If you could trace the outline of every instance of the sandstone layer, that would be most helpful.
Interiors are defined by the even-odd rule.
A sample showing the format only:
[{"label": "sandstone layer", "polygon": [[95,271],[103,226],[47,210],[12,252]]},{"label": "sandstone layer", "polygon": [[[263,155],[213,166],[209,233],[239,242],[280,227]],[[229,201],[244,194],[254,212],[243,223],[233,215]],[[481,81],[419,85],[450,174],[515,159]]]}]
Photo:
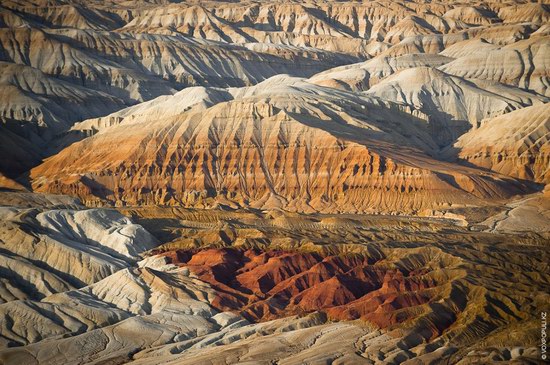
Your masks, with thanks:
[{"label": "sandstone layer", "polygon": [[[397,106],[352,93],[310,84],[300,79],[276,76],[254,87],[230,90],[234,98],[205,109],[195,108],[182,113],[176,107],[172,118],[131,118],[70,146],[31,172],[34,190],[77,195],[88,204],[180,204],[194,206],[211,206],[218,204],[264,208],[282,208],[300,211],[359,211],[410,212],[456,204],[473,203],[481,199],[503,199],[528,189],[509,179],[466,167],[456,167],[428,156],[437,148],[426,122],[412,117]],[[115,145],[117,156],[112,154]]]},{"label": "sandstone layer", "polygon": [[[429,3],[418,1],[397,2],[385,1],[345,3],[315,1],[299,3],[271,2],[266,3],[240,2],[231,4],[212,2],[161,3],[137,2],[48,2],[47,6],[41,1],[30,2],[8,1],[3,3],[0,30],[3,96],[0,111],[2,122],[1,137],[6,137],[0,152],[8,157],[0,163],[1,173],[13,180],[68,143],[86,136],[79,133],[64,135],[73,124],[92,117],[99,117],[132,104],[145,101],[192,86],[222,87],[252,85],[276,74],[287,73],[297,76],[308,76],[339,65],[361,62],[317,76],[314,81],[326,86],[365,90],[397,71],[420,66],[437,67],[449,74],[463,78],[496,81],[548,97],[548,5],[512,1],[501,4],[493,1]],[[464,132],[467,127],[441,130],[440,144],[452,143],[455,135]]]},{"label": "sandstone layer", "polygon": [[550,109],[550,5],[545,1],[512,0],[210,1],[137,0],[7,0],[0,3],[0,364],[224,364],[538,364],[541,360],[541,316],[550,301]]},{"label": "sandstone layer", "polygon": [[550,105],[545,104],[538,106],[534,106],[497,117],[486,119],[480,127],[472,130],[461,137],[454,146],[459,150],[459,157],[473,164],[511,176],[515,176],[522,179],[532,180],[546,184],[550,184]]}]

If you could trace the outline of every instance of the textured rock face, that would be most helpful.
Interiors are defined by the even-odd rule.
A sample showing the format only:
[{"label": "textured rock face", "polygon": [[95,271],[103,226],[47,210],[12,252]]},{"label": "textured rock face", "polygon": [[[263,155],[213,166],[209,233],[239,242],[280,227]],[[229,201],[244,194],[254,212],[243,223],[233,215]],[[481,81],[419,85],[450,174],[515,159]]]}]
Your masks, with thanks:
[{"label": "textured rock face", "polygon": [[[15,149],[7,143],[2,143],[0,153],[9,157],[0,161],[0,171],[14,179],[56,149],[52,140],[67,131],[75,122],[104,115],[132,104],[175,92],[188,86],[203,85],[228,87],[254,84],[276,74],[287,73],[299,76],[308,76],[332,66],[357,61],[357,57],[320,50],[309,51],[295,48],[273,49],[247,48],[241,45],[220,44],[212,41],[159,34],[113,32],[120,25],[116,20],[104,23],[106,14],[100,10],[93,12],[80,8],[79,16],[73,19],[75,8],[68,6],[51,6],[52,14],[40,11],[23,27],[9,23],[0,28],[0,95],[2,102],[0,106],[1,137],[8,136],[9,140],[20,139]],[[33,6],[15,11],[21,14],[33,11]],[[55,22],[50,24],[49,16],[54,16]],[[26,154],[25,150],[37,150],[32,154]],[[91,24],[104,24],[99,29]],[[45,16],[43,24],[38,20]],[[69,18],[74,20],[64,23]]]},{"label": "textured rock face", "polygon": [[[168,119],[162,118],[153,122],[122,124],[106,129],[90,138],[71,146],[32,171],[34,190],[77,195],[90,204],[98,201],[127,204],[182,204],[192,206],[211,206],[216,203],[267,208],[282,208],[301,211],[415,211],[432,207],[487,198],[501,198],[520,191],[521,187],[495,176],[464,168],[456,169],[447,164],[430,159],[419,149],[435,145],[422,121],[418,121],[418,128],[407,124],[410,119],[408,115],[372,100],[312,85],[297,79],[278,77],[249,89],[233,90],[235,100],[220,103],[205,110],[190,111]],[[401,151],[391,149],[398,144],[409,147]],[[139,126],[129,135],[126,125]],[[115,145],[117,149],[116,160],[111,153]]]},{"label": "textured rock face", "polygon": [[40,299],[45,296],[95,282],[134,263],[139,257],[139,253],[156,246],[158,241],[140,226],[132,224],[130,220],[116,212],[103,210],[47,210],[43,212],[32,209],[2,207],[0,212],[1,220],[0,238],[1,246],[1,277],[2,282],[1,301],[6,302],[18,299]]},{"label": "textured rock face", "polygon": [[[368,258],[357,255],[339,257],[322,255],[315,253],[241,251],[228,249],[213,249],[196,253],[183,251],[171,252],[169,262],[186,266],[201,279],[209,283],[219,295],[211,304],[219,310],[233,310],[251,320],[267,320],[283,316],[325,310],[331,319],[348,320],[362,318],[383,328],[408,319],[413,313],[407,314],[407,307],[420,305],[431,300],[430,296],[436,283],[429,275],[417,275],[413,273],[406,276],[398,269],[394,270],[370,265]],[[399,316],[394,314],[400,312]]]},{"label": "textured rock face", "polygon": [[532,90],[542,95],[549,96],[549,89],[550,67],[549,36],[541,37],[535,37],[505,46],[492,52],[477,52],[468,56],[461,57],[441,67],[445,72],[462,77],[496,81],[524,89]]},{"label": "textured rock face", "polygon": [[472,130],[460,138],[455,145],[459,152],[459,157],[475,165],[522,179],[531,180],[546,184],[550,184],[550,108],[548,104],[523,109],[498,117],[488,119],[483,122],[479,128]]},{"label": "textured rock face", "polygon": [[[221,87],[253,85],[277,74],[286,73],[296,76],[314,76],[310,82],[333,88],[356,91],[367,91],[397,72],[420,67],[432,67],[459,78],[430,86],[420,72],[408,87],[390,81],[371,91],[371,95],[406,104],[415,115],[427,120],[426,111],[432,114],[431,137],[440,148],[454,143],[457,137],[482,118],[530,105],[548,94],[548,6],[540,4],[479,2],[434,3],[383,1],[375,2],[343,3],[323,2],[287,3],[283,2],[237,3],[198,2],[171,4],[114,2],[66,3],[36,1],[28,4],[12,1],[4,3],[0,28],[0,57],[2,73],[0,152],[9,157],[0,161],[0,171],[9,179],[15,179],[48,156],[75,141],[96,133],[98,129],[119,123],[129,115],[108,114],[125,106],[180,92],[178,99],[166,99],[170,107],[156,101],[157,113],[143,113],[133,109],[131,118],[143,121],[173,115],[174,103],[181,105],[180,113],[198,104],[207,107],[228,99],[227,91],[218,91],[217,95],[195,96],[202,91],[192,86]],[[541,95],[534,96],[481,84],[481,80],[498,82]],[[448,85],[470,83],[475,83],[466,93]],[[385,87],[404,92],[397,95],[384,91]],[[474,106],[488,103],[476,113]],[[70,131],[72,124],[88,119]]]},{"label": "textured rock face", "polygon": [[227,1],[116,0],[5,0],[0,5],[0,364],[93,364],[423,364],[538,363],[540,359],[540,314],[548,308],[550,236],[549,58],[550,6],[521,0]]},{"label": "textured rock face", "polygon": [[435,67],[443,65],[453,60],[453,58],[437,55],[417,53],[419,54],[409,54],[396,57],[382,56],[376,57],[366,62],[338,67],[315,75],[311,79],[312,83],[336,87],[344,85],[346,89],[356,90],[360,91],[367,90],[389,76],[399,71],[416,67],[428,66]]},{"label": "textured rock face", "polygon": [[[18,301],[5,304],[0,309],[7,321],[16,324],[3,330],[3,342],[10,341],[21,344],[33,343],[48,338],[71,333],[73,334],[108,326],[134,316],[157,316],[157,321],[172,317],[172,324],[166,327],[173,326],[176,320],[185,320],[185,316],[194,317],[203,327],[207,322],[203,317],[211,317],[215,314],[208,304],[208,298],[212,291],[206,284],[179,274],[166,274],[147,268],[141,269],[125,269],[83,289],[70,291],[49,296],[40,302]],[[33,327],[32,333],[26,330]],[[151,322],[156,321],[150,317]],[[212,323],[209,327],[216,326]],[[56,316],[56,312],[61,314]]]},{"label": "textured rock face", "polygon": [[[161,35],[133,34],[71,29],[52,30],[3,28],[0,33],[0,41],[3,48],[3,60],[37,68],[46,74],[81,83],[90,88],[102,90],[123,98],[129,102],[143,101],[159,95],[173,92],[175,86],[179,88],[205,83],[214,86],[236,86],[255,83],[275,74],[287,72],[302,75],[312,74],[320,69],[329,67],[331,63],[342,63],[352,59],[326,52],[313,52],[310,58],[306,51],[305,57],[297,51],[287,50],[284,55],[278,56],[251,51],[241,46],[226,45],[193,39],[184,39]],[[129,65],[123,62],[129,55],[133,55]],[[109,58],[120,59],[121,63],[108,61]],[[182,60],[176,64],[172,60]],[[191,53],[194,57],[186,57]]]},{"label": "textured rock face", "polygon": [[405,104],[418,109],[424,114],[428,116],[433,136],[440,146],[446,146],[454,141],[473,126],[477,126],[483,119],[497,116],[518,109],[535,104],[541,105],[549,99],[537,97],[531,93],[494,82],[458,78],[433,68],[409,68],[387,78],[367,91],[368,95],[377,96],[386,100]]},{"label": "textured rock face", "polygon": [[[145,259],[80,289],[68,287],[43,270],[37,284],[49,283],[49,289],[63,290],[39,298],[23,297],[0,304],[0,360],[7,364],[93,363],[98,362],[147,364],[154,363],[253,362],[260,363],[277,359],[289,363],[326,362],[336,357],[350,363],[381,364],[406,361],[463,363],[488,362],[503,359],[526,362],[537,358],[536,345],[539,330],[538,313],[547,303],[545,263],[548,249],[534,236],[527,246],[525,237],[517,233],[500,234],[500,222],[495,233],[477,233],[444,220],[426,220],[401,217],[352,215],[343,216],[305,215],[276,212],[156,208],[136,208],[126,211],[158,232],[175,227],[182,234],[204,238],[195,248],[176,249],[177,241],[159,247]],[[97,229],[97,217],[110,216],[109,233],[124,219],[104,210],[86,210],[64,215],[64,219],[71,217],[89,234],[91,228]],[[11,269],[24,274],[26,267],[20,259]],[[522,219],[513,210],[527,207],[520,204],[509,213],[511,219]],[[12,207],[9,220],[20,213]],[[2,265],[12,256],[3,254]],[[37,261],[27,264],[39,270]],[[84,222],[77,215],[87,213]],[[513,289],[513,300],[507,295]]]},{"label": "textured rock face", "polygon": [[[0,62],[2,93],[2,103],[1,116],[2,120],[33,123],[36,129],[27,132],[42,136],[48,132],[52,134],[60,133],[68,128],[71,121],[90,118],[92,116],[99,115],[109,110],[117,110],[124,106],[123,100],[109,95],[105,93],[84,88],[55,78],[45,74],[35,68],[14,63]],[[77,108],[77,106],[85,104],[87,108]],[[41,133],[40,129],[46,130]]]}]

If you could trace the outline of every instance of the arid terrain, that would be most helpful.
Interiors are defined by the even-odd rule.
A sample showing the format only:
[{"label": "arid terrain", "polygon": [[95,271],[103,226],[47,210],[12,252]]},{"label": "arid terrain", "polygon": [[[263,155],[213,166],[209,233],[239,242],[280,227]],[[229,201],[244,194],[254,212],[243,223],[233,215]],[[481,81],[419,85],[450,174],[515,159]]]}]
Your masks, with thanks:
[{"label": "arid terrain", "polygon": [[550,1],[515,0],[396,0],[328,1],[8,0],[0,2],[0,364],[267,364],[539,364],[545,361],[540,314],[550,310]]}]

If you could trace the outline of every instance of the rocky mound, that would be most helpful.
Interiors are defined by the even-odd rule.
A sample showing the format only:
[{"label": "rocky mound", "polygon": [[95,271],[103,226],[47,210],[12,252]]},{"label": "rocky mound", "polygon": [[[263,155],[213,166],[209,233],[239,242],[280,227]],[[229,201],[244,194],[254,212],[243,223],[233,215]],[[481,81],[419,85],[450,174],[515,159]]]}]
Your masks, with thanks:
[{"label": "rocky mound", "polygon": [[337,67],[317,74],[309,79],[312,83],[351,90],[360,91],[367,90],[378,83],[385,78],[397,72],[405,69],[425,66],[428,67],[436,67],[441,66],[453,60],[454,59],[444,56],[418,53],[416,54],[409,54],[397,57],[379,56],[365,62],[349,65]]},{"label": "rocky mound", "polygon": [[[213,249],[195,253],[183,251],[170,252],[170,263],[185,265],[202,280],[207,281],[219,295],[211,304],[219,310],[234,310],[250,320],[267,320],[279,317],[322,310],[327,311],[331,318],[344,320],[362,318],[383,327],[407,320],[406,308],[429,302],[435,283],[429,275],[412,273],[404,275],[399,269],[394,270],[372,266],[368,259],[360,256],[324,257],[315,253],[305,253],[242,251],[227,249]],[[400,312],[399,317],[393,312]]]},{"label": "rocky mound", "polygon": [[[445,220],[384,216],[346,215],[305,215],[275,211],[263,214],[257,211],[205,210],[162,207],[125,209],[126,213],[154,228],[155,235],[175,229],[175,236],[196,237],[194,248],[182,250],[162,246],[137,263],[133,262],[98,281],[76,290],[64,272],[77,272],[77,263],[67,268],[6,252],[0,252],[0,292],[5,303],[0,304],[0,312],[6,320],[0,323],[0,360],[7,364],[32,364],[104,362],[147,364],[161,361],[182,363],[263,361],[267,358],[303,362],[312,360],[325,362],[336,357],[352,363],[384,363],[400,361],[490,362],[498,359],[525,362],[537,358],[536,345],[540,331],[538,314],[547,303],[547,249],[535,235],[508,231],[529,207],[519,202],[493,234],[475,232]],[[29,230],[42,241],[46,235],[79,248],[83,259],[87,248],[96,248],[104,254],[120,251],[113,261],[129,252],[123,247],[143,247],[139,233],[132,242],[131,227],[141,230],[110,210],[44,210],[39,217],[41,226],[32,220],[33,211],[4,207],[2,222],[22,222],[20,230]],[[18,199],[44,206],[76,204],[69,198],[18,193]],[[4,248],[24,241],[15,228],[5,225],[0,228]],[[82,233],[100,243],[82,242]],[[62,251],[52,245],[52,256]],[[270,248],[258,249],[271,240]],[[35,243],[39,254],[42,242]]]},{"label": "rocky mound", "polygon": [[[539,363],[541,314],[549,304],[550,172],[549,125],[549,6],[521,0],[231,1],[105,0],[4,0],[0,5],[0,319],[0,364],[94,364],[426,364]],[[85,207],[111,205],[117,210]]]},{"label": "rocky mound", "polygon": [[540,105],[548,100],[524,91],[494,82],[464,79],[447,74],[434,68],[418,67],[404,70],[388,77],[367,91],[368,95],[376,96],[389,101],[406,104],[428,116],[433,137],[440,146],[446,146],[454,141],[473,126],[477,126],[483,119],[494,117],[535,104]]},{"label": "rocky mound", "polygon": [[[56,153],[64,146],[96,133],[101,127],[120,123],[120,114],[108,114],[127,106],[196,86],[207,88],[252,85],[277,74],[285,73],[307,77],[317,74],[311,81],[317,84],[342,90],[364,91],[398,71],[416,67],[437,67],[449,74],[468,79],[493,80],[543,95],[547,94],[548,75],[545,58],[547,5],[482,2],[435,3],[383,1],[376,3],[216,3],[172,3],[168,4],[115,2],[66,3],[39,0],[28,4],[12,1],[3,3],[0,31],[0,59],[3,63],[4,104],[0,106],[0,114],[7,130],[0,130],[0,138],[10,140],[2,144],[2,153],[9,157],[0,162],[2,175],[26,183],[26,172],[43,158]],[[194,88],[179,96],[183,111],[195,104],[213,105],[206,95],[203,101],[195,100]],[[466,129],[459,129],[434,138],[438,144],[455,141],[453,137]],[[68,132],[72,125],[86,119],[85,123]],[[135,110],[132,118],[140,118],[144,114]],[[174,108],[172,104],[167,110],[173,114]],[[413,114],[422,116],[416,108]]]},{"label": "rocky mound", "polygon": [[[517,308],[500,293],[501,278],[497,272],[487,268],[496,282],[481,288],[470,280],[479,276],[480,267],[473,263],[482,260],[479,255],[461,255],[456,251],[445,253],[438,249],[424,248],[402,250],[394,249],[386,251],[387,257],[373,260],[361,255],[326,255],[304,251],[299,252],[243,250],[230,248],[184,251],[171,251],[161,254],[170,263],[186,268],[210,285],[216,294],[211,303],[215,308],[233,311],[251,320],[263,321],[295,313],[302,315],[319,309],[331,318],[342,320],[358,319],[385,331],[403,331],[416,334],[411,338],[407,337],[402,344],[410,349],[415,348],[425,341],[430,342],[436,339],[465,344],[484,333],[493,341],[500,341],[501,332],[492,330],[502,322],[511,324],[521,317]],[[479,313],[480,307],[490,312],[497,311],[503,318],[481,314],[484,319],[482,325],[479,320],[472,320],[473,313]],[[494,260],[495,265],[501,260],[500,256]],[[437,359],[444,354],[433,354]],[[527,250],[520,255],[529,255]]]},{"label": "rocky mound", "polygon": [[544,95],[549,96],[550,72],[549,40],[549,36],[542,36],[520,41],[490,52],[481,51],[467,56],[461,57],[452,62],[440,67],[440,69],[450,74],[462,77],[496,81],[528,90]]},{"label": "rocky mound", "polygon": [[543,4],[540,0],[538,4],[530,3],[507,6],[500,9],[498,13],[499,18],[503,20],[506,23],[516,23],[529,22],[543,24],[550,22],[550,8],[548,4]]}]

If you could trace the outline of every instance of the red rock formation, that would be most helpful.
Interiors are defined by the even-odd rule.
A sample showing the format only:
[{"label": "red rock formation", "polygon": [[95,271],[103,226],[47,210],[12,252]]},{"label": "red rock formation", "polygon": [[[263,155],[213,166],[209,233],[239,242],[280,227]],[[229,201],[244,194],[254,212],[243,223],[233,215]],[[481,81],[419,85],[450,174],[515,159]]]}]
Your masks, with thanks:
[{"label": "red rock formation", "polygon": [[411,319],[419,310],[414,308],[431,301],[434,295],[429,289],[438,285],[429,275],[429,269],[423,268],[409,272],[370,263],[364,257],[357,255],[326,256],[316,253],[274,251],[262,252],[254,250],[242,251],[228,248],[203,250],[194,252],[180,250],[163,253],[172,263],[186,266],[201,279],[209,283],[216,290],[218,297],[212,303],[218,310],[225,311],[230,310],[239,312],[250,320],[260,321],[322,310],[326,311],[330,318],[341,320],[362,319],[383,328]]}]

